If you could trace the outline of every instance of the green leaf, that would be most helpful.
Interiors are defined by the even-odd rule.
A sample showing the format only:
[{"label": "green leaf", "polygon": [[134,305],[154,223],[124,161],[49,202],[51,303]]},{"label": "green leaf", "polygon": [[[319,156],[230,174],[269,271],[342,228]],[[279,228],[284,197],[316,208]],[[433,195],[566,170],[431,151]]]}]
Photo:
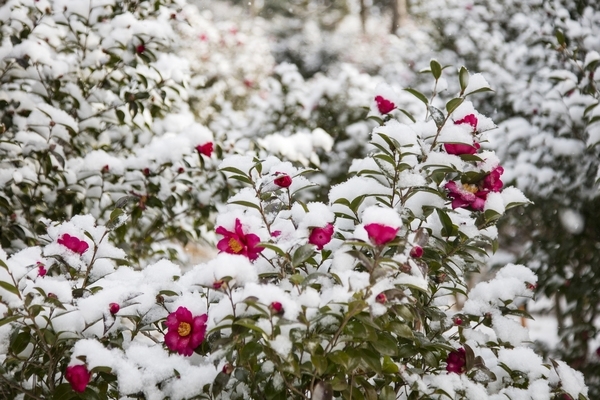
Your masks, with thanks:
[{"label": "green leaf", "polygon": [[180,295],[176,292],[171,290],[163,290],[159,291],[159,294],[165,296],[178,296]]},{"label": "green leaf", "polygon": [[303,283],[305,279],[301,274],[297,273],[289,277],[290,282],[295,285],[299,285]]},{"label": "green leaf", "polygon": [[416,97],[425,104],[428,105],[428,99],[420,92],[414,89],[410,88],[405,88],[404,90],[410,93]]},{"label": "green leaf", "polygon": [[399,372],[399,368],[397,364],[388,356],[384,356],[383,359],[383,364],[382,369],[384,373],[393,374],[395,374]]},{"label": "green leaf", "polygon": [[117,208],[122,208],[126,206],[129,202],[137,201],[138,199],[138,197],[134,196],[125,196],[116,201],[115,206]]},{"label": "green leaf", "polygon": [[485,209],[484,216],[485,220],[488,222],[492,222],[497,220],[502,216],[497,211],[490,209],[486,210]]},{"label": "green leaf", "polygon": [[441,110],[433,106],[429,106],[428,108],[432,118],[438,128],[442,127],[444,125],[446,118]]},{"label": "green leaf", "polygon": [[246,343],[240,352],[240,358],[245,361],[248,360],[252,359],[262,352],[263,348],[262,347],[258,341],[251,341],[247,343]]},{"label": "green leaf", "polygon": [[461,97],[457,98],[454,98],[449,101],[448,102],[446,105],[446,109],[448,114],[450,114],[464,102],[464,98],[459,98]]},{"label": "green leaf", "polygon": [[12,315],[14,316],[5,317],[1,319],[0,320],[0,327],[11,322],[18,320],[21,317],[18,315]]},{"label": "green leaf", "polygon": [[377,336],[377,340],[371,343],[371,344],[375,349],[378,352],[382,355],[391,356],[396,356],[398,351],[398,346],[397,341],[388,333],[384,332],[380,332]]},{"label": "green leaf", "polygon": [[483,160],[482,158],[474,154],[462,154],[458,156],[464,161],[471,162],[482,162]]},{"label": "green leaf", "polygon": [[316,370],[317,374],[321,375],[324,374],[328,366],[328,362],[326,357],[322,355],[311,355],[311,359],[312,363]]},{"label": "green leaf", "polygon": [[0,281],[0,287],[11,293],[15,294],[15,295],[19,296],[19,292],[16,287],[4,281]]},{"label": "green leaf", "polygon": [[430,66],[432,75],[433,75],[436,80],[437,81],[441,76],[442,72],[442,68],[438,61],[434,59],[433,58],[430,62]]},{"label": "green leaf", "polygon": [[253,185],[253,182],[248,178],[244,176],[240,175],[232,175],[228,178],[234,179],[247,184]]},{"label": "green leaf", "polygon": [[482,88],[472,91],[466,94],[465,96],[474,94],[478,93],[487,92],[493,92],[493,90],[491,88],[487,87],[482,87]]},{"label": "green leaf", "polygon": [[8,271],[9,269],[7,265],[4,261],[0,259],[0,267],[1,267]]},{"label": "green leaf", "polygon": [[381,373],[382,371],[381,359],[379,354],[372,350],[362,348],[364,349],[359,349],[359,353],[362,360],[373,370],[378,373]]},{"label": "green leaf", "polygon": [[404,114],[414,123],[416,122],[416,120],[413,115],[409,112],[403,109],[399,108],[400,111]]},{"label": "green leaf", "polygon": [[17,355],[24,351],[27,346],[32,340],[31,335],[29,331],[23,331],[17,335],[12,338],[10,344],[10,348],[15,355]]},{"label": "green leaf", "polygon": [[221,171],[234,173],[235,174],[245,176],[246,176],[247,178],[248,174],[237,168],[233,167],[225,167],[220,169]]},{"label": "green leaf", "polygon": [[442,234],[445,236],[451,236],[454,230],[454,226],[451,219],[445,211],[441,209],[437,208],[436,207],[436,211],[439,217],[442,224],[443,228]]},{"label": "green leaf", "polygon": [[380,392],[378,399],[381,400],[395,400],[396,398],[396,393],[392,387],[390,386],[385,386]]},{"label": "green leaf", "polygon": [[249,208],[253,208],[259,211],[261,211],[259,206],[257,204],[247,201],[239,200],[235,200],[237,201],[231,201],[227,203],[230,204],[235,204],[244,206]]},{"label": "green leaf", "polygon": [[72,390],[71,385],[68,383],[63,383],[54,388],[52,400],[69,400],[78,397],[76,393]]},{"label": "green leaf", "polygon": [[469,81],[469,73],[467,69],[463,66],[462,65],[459,71],[459,80],[461,91],[462,94],[468,85]]},{"label": "green leaf", "polygon": [[351,317],[358,314],[363,311],[367,307],[367,303],[363,300],[357,300],[350,302],[348,305],[347,317]]},{"label": "green leaf", "polygon": [[241,326],[260,333],[264,335],[265,333],[262,329],[257,326],[256,325],[254,320],[247,318],[243,318],[238,320],[233,323],[235,325]]},{"label": "green leaf", "polygon": [[310,258],[314,254],[315,250],[314,245],[310,244],[306,244],[301,246],[296,250],[292,256],[292,266],[296,267],[298,266]]},{"label": "green leaf", "polygon": [[562,46],[566,46],[566,42],[564,34],[561,29],[557,29],[555,33],[555,35],[559,44]]},{"label": "green leaf", "polygon": [[412,339],[414,336],[413,331],[408,325],[398,322],[392,324],[392,329],[394,333],[400,337],[402,337],[408,339]]},{"label": "green leaf", "polygon": [[274,251],[280,256],[285,256],[286,254],[284,251],[277,246],[270,243],[269,243],[262,242],[257,245]]}]

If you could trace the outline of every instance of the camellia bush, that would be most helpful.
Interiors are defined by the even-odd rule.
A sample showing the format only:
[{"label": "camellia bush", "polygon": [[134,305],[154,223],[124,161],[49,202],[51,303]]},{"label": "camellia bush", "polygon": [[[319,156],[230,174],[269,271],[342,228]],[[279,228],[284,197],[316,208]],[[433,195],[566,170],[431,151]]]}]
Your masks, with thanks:
[{"label": "camellia bush", "polygon": [[[20,95],[20,104],[5,103],[14,119],[3,142],[13,150],[18,168],[7,181],[13,189],[7,203],[15,209],[16,222],[33,212],[43,218],[24,235],[11,237],[0,257],[1,393],[4,398],[39,399],[429,399],[587,399],[583,376],[559,360],[544,360],[527,346],[528,334],[517,319],[525,313],[518,307],[532,297],[537,277],[526,267],[509,263],[490,280],[468,289],[465,274],[476,272],[497,245],[496,221],[509,209],[529,202],[518,189],[502,185],[503,168],[493,151],[481,149],[494,122],[474,109],[470,97],[490,89],[484,78],[461,67],[455,97],[446,102],[407,88],[422,105],[418,115],[399,108],[399,94],[380,84],[371,98],[370,117],[379,123],[370,134],[368,157],[353,160],[344,182],[328,188],[327,202],[304,201],[315,187],[310,169],[272,156],[241,153],[225,157],[218,167],[219,186],[197,186],[198,194],[169,204],[170,193],[186,192],[192,181],[176,178],[193,166],[199,171],[220,147],[203,127],[175,130],[170,124],[186,121],[184,100],[136,125],[135,118],[153,108],[143,101],[167,101],[159,92],[121,90],[102,92],[115,98],[111,106],[96,106],[116,118],[109,124],[94,124],[99,137],[108,137],[100,160],[113,160],[105,173],[115,170],[123,158],[123,176],[111,183],[123,197],[81,196],[82,205],[65,216],[58,212],[72,200],[56,200],[56,191],[41,189],[47,175],[65,173],[62,164],[54,168],[58,144],[86,140],[94,145],[88,125],[68,124],[83,101],[73,102],[71,118],[58,99],[51,110],[26,83],[41,90],[45,81],[31,76],[39,66],[21,54],[10,72],[26,80],[7,88]],[[134,244],[150,235],[163,233],[176,223],[193,224],[194,200],[211,198],[214,193],[203,188],[225,187],[226,202],[214,201],[216,222],[198,222],[197,229],[214,230],[218,255],[206,263],[184,268],[150,251],[147,264],[139,263]],[[164,22],[178,19],[165,4],[136,2],[121,10],[116,4],[101,6],[99,14],[75,12],[55,28],[69,36],[84,17],[88,26],[108,24],[107,35],[123,17],[125,30],[162,14]],[[20,132],[40,124],[48,134],[39,150],[23,153]],[[144,89],[142,77],[115,75],[120,69],[92,62],[112,78],[94,88],[99,91],[113,81]],[[133,35],[131,41],[113,61],[142,58],[152,44]],[[32,2],[23,9],[12,3],[1,12],[21,13],[19,17],[52,15]],[[32,181],[39,191],[26,206],[14,206],[30,189],[22,184]],[[437,88],[444,68],[432,60],[429,70]],[[56,126],[66,129],[56,147],[47,146]],[[149,225],[146,206],[165,218]],[[65,182],[64,194],[71,194],[76,176]],[[153,194],[126,186],[129,178]],[[151,68],[156,84],[165,84],[162,74]],[[24,174],[29,161],[39,180]],[[21,122],[43,108],[37,121]],[[149,121],[163,129],[150,136]],[[71,38],[79,42],[89,30],[83,30]],[[174,179],[163,187],[165,173]],[[51,157],[46,168],[39,157]],[[136,208],[124,207],[134,197]],[[28,103],[32,112],[21,112]],[[177,164],[176,156],[189,164]]]},{"label": "camellia bush", "polygon": [[[442,65],[432,60],[429,67],[435,88],[429,97],[413,89],[399,92],[349,68],[335,80],[318,76],[311,84],[330,87],[311,99],[309,86],[291,65],[281,64],[268,80],[269,101],[261,103],[263,85],[249,92],[197,83],[190,74],[238,78],[247,72],[262,80],[266,71],[251,68],[215,74],[212,66],[197,67],[188,38],[207,45],[198,54],[209,65],[219,59],[213,39],[224,40],[227,60],[244,41],[236,32],[216,29],[183,1],[12,0],[0,7],[0,129],[0,397],[10,399],[444,399],[587,399],[582,375],[558,360],[544,360],[527,346],[528,335],[517,319],[527,314],[519,307],[532,296],[538,278],[529,269],[510,263],[491,280],[469,289],[466,281],[498,246],[496,223],[506,210],[529,202],[518,189],[503,186],[503,167],[494,153],[483,148],[494,123],[475,109],[470,98],[490,89],[482,76],[460,68],[453,98],[443,102],[437,95],[443,85]],[[252,129],[225,135],[238,114],[236,107],[260,110],[254,121],[269,121],[270,137],[250,138]],[[333,145],[323,126],[339,129],[336,152],[349,148],[367,156],[337,163],[333,153],[319,175],[312,168]],[[201,265],[191,266],[182,246],[198,239],[211,242],[218,255]],[[286,151],[285,143],[305,143],[310,136],[311,143],[294,152]],[[369,110],[369,122],[360,120],[359,107]],[[324,119],[328,109],[336,110],[335,123]],[[206,116],[194,108],[210,103]],[[195,121],[205,117],[213,132]],[[324,202],[310,201],[327,193]],[[370,84],[375,92],[363,95]]]},{"label": "camellia bush", "polygon": [[550,356],[559,357],[585,374],[592,398],[600,398],[600,342],[598,317],[600,276],[595,267],[600,260],[598,249],[599,217],[600,116],[599,99],[600,27],[597,22],[600,15],[599,3],[594,1],[528,1],[448,0],[442,8],[438,2],[421,2],[422,10],[428,18],[434,18],[432,33],[443,50],[440,58],[449,63],[465,63],[469,68],[482,71],[489,80],[495,82],[497,92],[492,96],[475,101],[476,108],[493,113],[499,128],[490,141],[506,168],[505,180],[522,190],[533,203],[530,208],[509,214],[502,229],[504,247],[515,255],[514,259],[533,269],[539,278],[536,294],[547,298],[546,307],[538,309],[542,315],[550,314],[557,320],[558,334],[542,345]]}]

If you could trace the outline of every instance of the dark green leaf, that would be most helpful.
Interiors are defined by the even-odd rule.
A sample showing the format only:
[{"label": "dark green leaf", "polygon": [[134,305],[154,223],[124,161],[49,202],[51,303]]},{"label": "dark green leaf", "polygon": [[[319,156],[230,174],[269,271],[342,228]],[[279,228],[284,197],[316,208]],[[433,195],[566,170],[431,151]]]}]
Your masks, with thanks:
[{"label": "dark green leaf", "polygon": [[15,295],[19,296],[19,292],[16,287],[9,283],[4,281],[0,281],[0,287],[11,293],[15,294]]},{"label": "dark green leaf", "polygon": [[314,245],[310,244],[306,244],[299,247],[294,253],[292,257],[292,266],[297,267],[308,259],[314,254],[315,250]]},{"label": "dark green leaf", "polygon": [[428,100],[423,94],[416,90],[411,88],[405,88],[404,90],[410,93],[416,97],[425,104],[428,105]]},{"label": "dark green leaf", "polygon": [[463,66],[462,65],[459,71],[459,80],[461,91],[462,94],[468,85],[469,81],[469,73],[467,69]]},{"label": "dark green leaf", "polygon": [[431,72],[435,79],[438,80],[441,76],[442,72],[442,68],[438,61],[434,59],[433,58],[430,62],[430,66]]},{"label": "dark green leaf", "polygon": [[454,230],[454,226],[451,219],[445,211],[441,209],[437,208],[436,207],[436,211],[439,217],[443,227],[443,232],[441,233],[445,236],[451,236]]},{"label": "dark green leaf", "polygon": [[432,118],[438,128],[442,127],[444,125],[446,118],[441,110],[433,106],[429,106],[428,108]]},{"label": "dark green leaf", "polygon": [[446,105],[446,109],[448,114],[450,114],[464,102],[464,98],[455,98],[448,101],[448,103]]}]

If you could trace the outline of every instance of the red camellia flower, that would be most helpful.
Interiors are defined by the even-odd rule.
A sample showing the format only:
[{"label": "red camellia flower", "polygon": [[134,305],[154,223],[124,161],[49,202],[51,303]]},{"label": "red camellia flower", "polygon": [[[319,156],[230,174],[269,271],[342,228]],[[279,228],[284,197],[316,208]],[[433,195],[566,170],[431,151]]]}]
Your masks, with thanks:
[{"label": "red camellia flower", "polygon": [[389,242],[395,238],[400,228],[396,228],[377,223],[372,223],[364,226],[364,227],[368,234],[369,238],[374,244],[379,246],[385,244]]},{"label": "red camellia flower", "polygon": [[141,45],[136,46],[136,51],[139,55],[140,54],[144,53],[146,49],[144,44],[139,44]]},{"label": "red camellia flower", "polygon": [[383,292],[381,293],[380,293],[376,296],[375,301],[381,304],[385,304],[387,301],[387,297]]},{"label": "red camellia flower", "polygon": [[322,250],[324,246],[330,242],[332,238],[334,232],[334,228],[332,224],[328,223],[326,227],[317,227],[313,228],[309,236],[308,242],[311,244],[316,245],[318,250]]},{"label": "red camellia flower", "polygon": [[199,153],[204,155],[208,157],[211,157],[214,147],[212,142],[211,142],[204,143],[206,144],[196,146],[196,149]]},{"label": "red camellia flower", "polygon": [[179,354],[186,356],[191,356],[193,352],[203,341],[205,337],[206,329],[207,313],[200,316],[193,317],[191,312],[186,308],[181,306],[174,312],[169,314],[165,323],[168,329],[165,339],[165,344],[170,350],[175,351]]},{"label": "red camellia flower", "polygon": [[472,155],[476,153],[480,148],[480,144],[475,142],[472,146],[467,144],[455,143],[445,143],[444,146],[445,149],[448,154],[459,155],[469,154]]},{"label": "red camellia flower", "polygon": [[220,225],[215,231],[216,233],[225,236],[217,243],[217,247],[220,251],[232,254],[241,254],[248,257],[252,261],[258,259],[258,254],[264,250],[264,247],[258,246],[260,239],[258,236],[252,233],[246,234],[243,231],[241,221],[236,218],[234,231],[229,231]]},{"label": "red camellia flower", "polygon": [[273,182],[278,186],[284,188],[288,188],[292,183],[292,178],[288,175],[284,173],[281,173],[277,172],[276,174],[277,178],[275,178]]},{"label": "red camellia flower", "polygon": [[387,114],[396,108],[395,104],[392,102],[379,95],[375,97],[375,101],[378,109],[381,114]]},{"label": "red camellia flower", "polygon": [[43,277],[47,274],[47,270],[45,269],[45,265],[38,261],[36,265],[38,269],[38,276]]},{"label": "red camellia flower", "polygon": [[482,211],[484,207],[486,198],[487,200],[488,191],[482,190],[476,185],[472,184],[462,184],[459,186],[455,181],[450,181],[444,187],[449,191],[448,195],[452,200],[452,209],[461,208],[465,208],[474,211]]},{"label": "red camellia flower", "polygon": [[88,250],[89,246],[87,242],[83,241],[78,238],[65,233],[58,239],[58,243],[66,247],[70,250],[81,255]]},{"label": "red camellia flower", "polygon": [[420,246],[415,246],[411,249],[410,254],[410,256],[414,258],[421,258],[424,252],[423,248]]},{"label": "red camellia flower", "polygon": [[70,384],[73,390],[80,393],[84,392],[91,378],[91,374],[87,369],[85,365],[75,365],[67,367],[65,374],[65,378]]},{"label": "red camellia flower", "polygon": [[504,171],[503,167],[497,166],[484,178],[481,185],[483,189],[494,192],[498,192],[503,188],[503,183],[500,178]]},{"label": "red camellia flower", "polygon": [[460,348],[456,350],[449,353],[445,363],[447,363],[446,370],[449,372],[460,374],[466,372],[466,353],[464,348]]},{"label": "red camellia flower", "polygon": [[109,306],[109,310],[112,315],[114,315],[119,312],[120,308],[120,305],[117,303],[110,303]]},{"label": "red camellia flower", "polygon": [[468,124],[472,126],[473,130],[476,130],[478,122],[478,120],[474,114],[468,114],[463,118],[454,122],[457,125],[464,124]]}]

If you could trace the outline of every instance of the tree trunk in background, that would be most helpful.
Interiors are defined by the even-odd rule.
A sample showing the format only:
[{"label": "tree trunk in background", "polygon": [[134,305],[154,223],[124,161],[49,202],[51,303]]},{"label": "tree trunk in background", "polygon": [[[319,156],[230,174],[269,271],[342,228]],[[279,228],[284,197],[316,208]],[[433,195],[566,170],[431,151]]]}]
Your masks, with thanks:
[{"label": "tree trunk in background", "polygon": [[365,2],[365,0],[360,0],[360,16],[363,33],[366,33],[366,26],[367,12],[367,8]]},{"label": "tree trunk in background", "polygon": [[408,19],[408,11],[407,0],[394,0],[391,2],[392,8],[392,16],[391,33],[395,34],[398,28],[405,25]]}]

